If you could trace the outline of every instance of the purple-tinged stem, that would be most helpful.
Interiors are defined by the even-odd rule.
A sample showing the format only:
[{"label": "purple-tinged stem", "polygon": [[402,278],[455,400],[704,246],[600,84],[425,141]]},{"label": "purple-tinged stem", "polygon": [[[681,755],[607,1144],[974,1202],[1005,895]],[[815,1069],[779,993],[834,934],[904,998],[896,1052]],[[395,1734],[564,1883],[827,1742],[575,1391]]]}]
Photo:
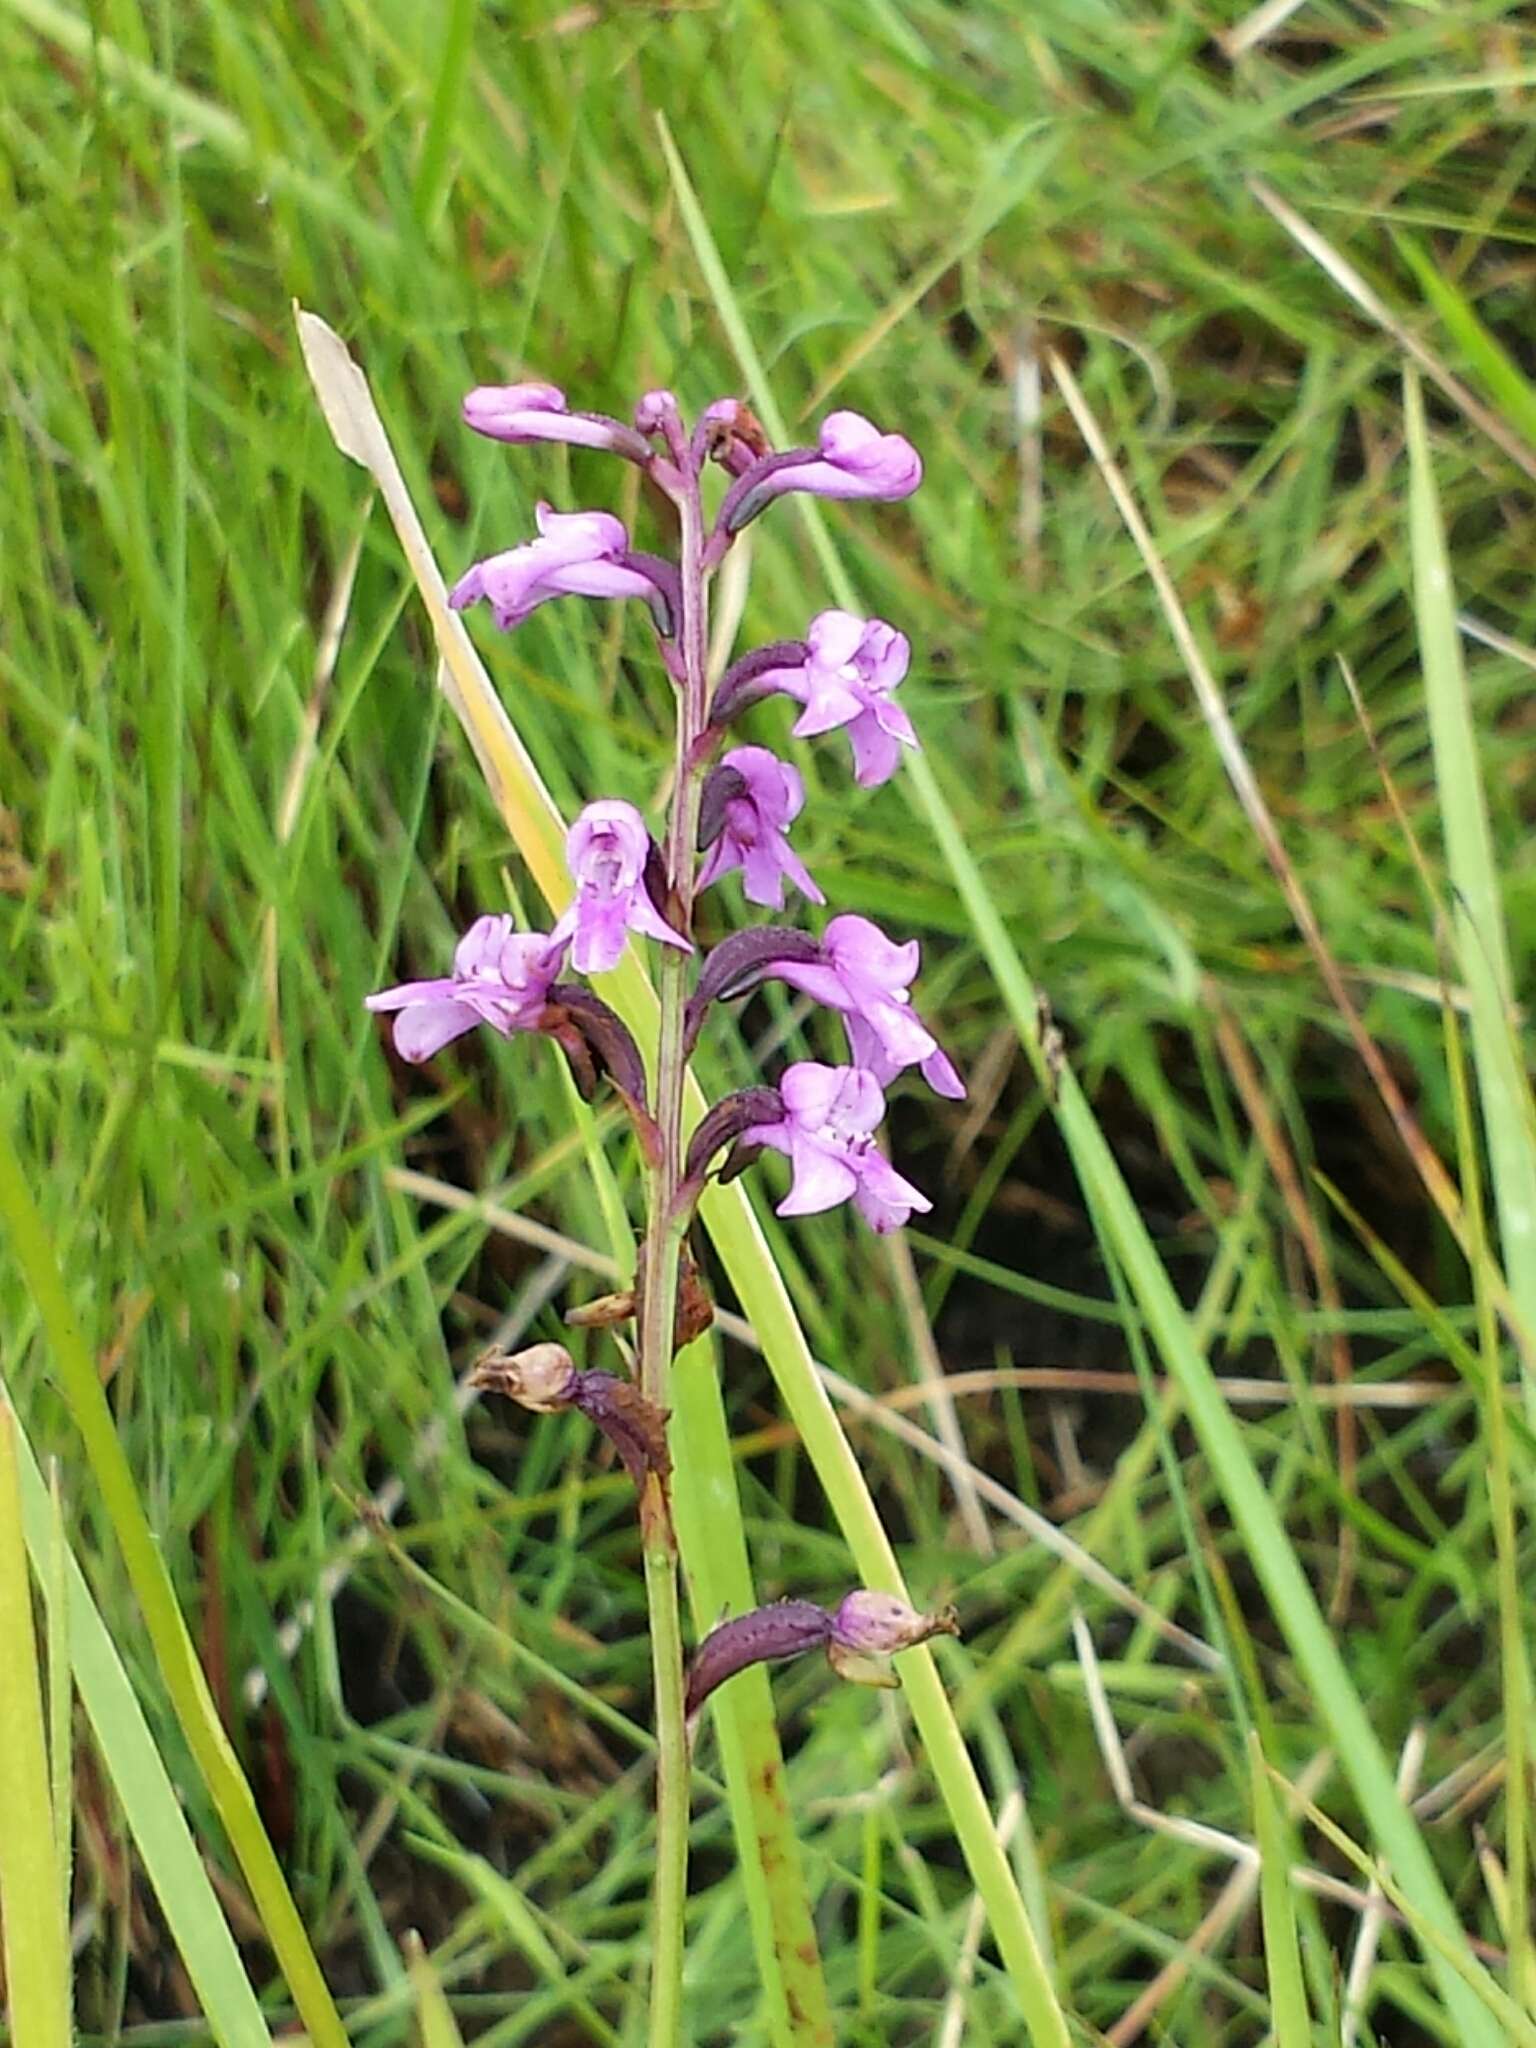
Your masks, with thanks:
[{"label": "purple-tinged stem", "polygon": [[[652,1478],[641,1495],[641,1522],[651,1630],[658,1762],[656,1863],[649,2035],[650,2048],[673,2048],[681,2038],[682,1975],[690,1806],[677,1552],[668,1503],[659,1481]],[[682,1115],[687,1056],[684,1036],[689,956],[668,947],[658,964],[659,1024],[655,1104],[659,1156],[650,1174],[647,1231],[641,1255],[640,1388],[647,1400],[664,1410],[674,1341],[681,1243],[687,1219],[676,1216],[676,1197],[683,1176]],[[691,930],[701,778],[695,755],[707,718],[707,601],[699,476],[694,463],[684,475],[677,499],[680,516],[680,665],[674,786],[666,847],[669,917],[685,934]]]}]

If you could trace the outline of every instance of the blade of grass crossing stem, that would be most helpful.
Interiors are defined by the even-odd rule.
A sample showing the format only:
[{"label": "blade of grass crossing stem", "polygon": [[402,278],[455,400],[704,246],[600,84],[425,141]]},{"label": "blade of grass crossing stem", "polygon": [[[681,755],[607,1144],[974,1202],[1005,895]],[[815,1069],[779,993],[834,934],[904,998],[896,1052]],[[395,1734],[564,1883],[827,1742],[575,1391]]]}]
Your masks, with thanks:
[{"label": "blade of grass crossing stem", "polygon": [[1267,1985],[1276,2048],[1310,2048],[1312,2038],[1290,1875],[1292,1859],[1286,1830],[1277,1806],[1257,1732],[1250,1732],[1248,1742],[1257,1845],[1261,1861],[1260,1896]]},{"label": "blade of grass crossing stem", "polygon": [[[570,892],[562,851],[564,825],[457,615],[445,606],[444,586],[365,378],[335,334],[317,316],[295,309],[302,353],[339,450],[368,470],[380,491],[438,638],[438,683],[470,738],[493,796],[536,885],[553,911],[562,910]],[[745,1889],[776,2041],[831,2042],[832,2020],[794,1826],[783,1792],[783,1759],[767,1680],[750,1673],[715,1702],[714,1712]],[[674,1511],[697,1628],[711,1627],[721,1611],[746,1612],[756,1603],[718,1374],[706,1347],[693,1347],[676,1364],[672,1433],[675,1450]],[[653,1065],[659,1016],[655,995],[633,951],[599,983]],[[635,1248],[627,1235],[612,1248],[622,1267],[632,1262]],[[705,1108],[696,1084],[690,1084],[688,1116],[695,1122]],[[605,1214],[622,1213],[622,1205],[604,1201]]]},{"label": "blade of grass crossing stem", "polygon": [[[169,1932],[220,2048],[270,2048],[270,2034],[178,1797],[126,1673],[60,1525],[55,1504],[18,1420],[15,1431],[26,1538],[34,1569],[48,1604],[50,1639],[61,1620],[75,1683],[104,1765]],[[62,1831],[58,1802],[54,1825]]]},{"label": "blade of grass crossing stem", "polygon": [[[560,857],[560,818],[456,616],[443,601],[443,584],[368,391],[366,380],[333,332],[314,315],[295,309],[305,360],[338,446],[378,481],[438,637],[441,682],[476,751],[514,841],[551,908],[562,908],[571,891]],[[775,1381],[862,1577],[872,1587],[905,1594],[899,1567],[873,1499],[819,1377],[787,1291],[742,1187],[712,1185],[699,1208],[745,1315],[753,1323]],[[907,1698],[1033,2041],[1068,2048],[1066,2022],[1006,1854],[931,1655],[924,1647],[898,1659]],[[613,974],[599,978],[604,993],[646,1050],[655,1045],[657,1012],[655,993],[631,950]],[[706,1107],[696,1081],[690,1078],[686,1115],[696,1121]]]},{"label": "blade of grass crossing stem", "polygon": [[[1402,1800],[1354,1685],[1257,1470],[1094,1114],[1070,1070],[1057,1075],[1048,1068],[1041,1042],[1037,994],[978,865],[924,753],[910,754],[900,781],[946,858],[989,967],[1042,1087],[1054,1098],[1056,1118],[1080,1181],[1100,1215],[1166,1366],[1178,1385],[1217,1480],[1276,1615],[1309,1684],[1381,1848],[1418,1910],[1451,1947],[1471,1960],[1467,1941],[1427,1849]],[[759,417],[772,440],[785,441],[784,423],[680,158],[662,120],[662,138],[683,218]],[[1429,1956],[1439,1991],[1466,2048],[1499,2048],[1486,2010],[1438,1950]],[[840,607],[859,609],[817,503],[802,499],[797,505]],[[920,1682],[908,1682],[916,1713],[920,1683],[941,1691],[930,1661]]]},{"label": "blade of grass crossing stem", "polygon": [[[711,1704],[774,2040],[830,2046],[835,2036],[798,1840],[785,1791],[784,1764],[768,1677],[758,1667],[718,1694]],[[689,1474],[687,1485],[674,1483],[674,1512],[696,1635],[705,1633],[723,1613],[744,1613],[756,1604],[715,1346],[702,1339],[680,1353],[673,1366],[671,1439],[676,1472]]]},{"label": "blade of grass crossing stem", "polygon": [[23,2048],[69,2048],[71,2029],[69,1959],[33,1613],[31,1584],[23,1529],[14,1415],[8,1401],[0,1396],[0,1645],[4,1646],[0,1661],[0,1920],[3,1924],[7,2009],[11,2039]]},{"label": "blade of grass crossing stem", "polygon": [[116,1537],[171,1705],[237,1858],[276,1961],[317,2048],[345,2048],[347,2037],[237,1758],[221,1722],[190,1639],[160,1549],[146,1517],[99,1378],[72,1312],[45,1224],[34,1203],[8,1130],[0,1127],[0,1216],[42,1321],[59,1382]]},{"label": "blade of grass crossing stem", "polygon": [[[1512,980],[1501,894],[1480,770],[1481,751],[1466,679],[1453,590],[1418,378],[1410,370],[1405,377],[1414,597],[1431,742],[1454,904],[1453,924],[1462,977],[1469,994],[1473,1054],[1506,1271],[1520,1316],[1536,1328],[1536,1152],[1530,1092],[1512,1022]],[[1536,1378],[1524,1377],[1527,1422],[1536,1427]]]}]

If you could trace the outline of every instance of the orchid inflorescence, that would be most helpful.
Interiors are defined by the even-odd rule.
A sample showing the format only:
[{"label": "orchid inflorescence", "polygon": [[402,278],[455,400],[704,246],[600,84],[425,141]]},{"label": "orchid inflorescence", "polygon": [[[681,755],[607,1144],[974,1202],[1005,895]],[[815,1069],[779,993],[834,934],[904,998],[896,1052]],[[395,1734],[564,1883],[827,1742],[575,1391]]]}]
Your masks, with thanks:
[{"label": "orchid inflorescence", "polygon": [[[711,1311],[685,1244],[692,1213],[711,1175],[732,1178],[769,1151],[785,1156],[791,1176],[777,1213],[809,1216],[850,1201],[876,1233],[896,1230],[931,1203],[890,1164],[877,1139],[888,1085],[911,1067],[941,1096],[963,1097],[961,1077],[911,1002],[920,953],[860,914],[834,914],[818,936],[780,922],[747,926],[703,951],[695,913],[699,897],[738,873],[745,902],[782,916],[788,889],[813,906],[827,901],[791,840],[806,800],[802,772],[763,743],[732,743],[744,715],[781,697],[793,704],[792,739],[847,733],[855,783],[868,790],[888,781],[918,737],[896,695],[909,669],[910,643],[892,624],[829,608],[810,621],[804,637],[748,652],[713,682],[705,668],[707,585],[742,531],[777,499],[795,492],[836,499],[902,500],[921,483],[922,462],[908,441],[847,410],[825,419],[815,446],[773,452],[748,406],[729,398],[707,405],[690,432],[671,392],[648,393],[630,424],[571,408],[555,386],[525,383],[471,391],[463,415],[474,430],[507,443],[553,442],[609,452],[635,464],[678,512],[677,560],[637,549],[613,513],[536,508],[537,537],[474,564],[449,593],[457,611],[485,603],[505,631],[560,595],[643,600],[677,701],[676,764],[664,847],[634,803],[603,796],[584,806],[564,842],[574,896],[549,933],[519,932],[508,915],[480,916],[459,941],[448,976],[396,986],[367,998],[371,1009],[394,1013],[394,1047],[417,1064],[476,1027],[554,1037],[587,1095],[606,1077],[631,1115],[647,1170],[649,1211],[635,1287],[569,1317],[589,1329],[633,1318],[639,1325],[639,1380],[579,1367],[557,1343],[481,1359],[470,1382],[541,1413],[576,1408],[607,1436],[639,1489],[647,1544],[671,1545],[664,1389],[673,1351],[707,1325]],[[724,1622],[697,1649],[684,1696],[690,1722],[716,1685],[747,1666],[821,1648],[841,1674],[884,1683],[883,1658],[954,1627],[951,1613],[923,1617],[893,1595],[859,1590],[831,1610],[793,1599]],[[792,1061],[777,1077],[718,1100],[684,1139],[683,1075],[712,1005],[741,998],[775,980],[833,1012],[847,1044],[842,1062]],[[663,1021],[654,1086],[627,1026],[587,981],[617,967],[632,934],[657,943]],[[704,518],[702,480],[713,463],[727,480],[712,522]]]}]

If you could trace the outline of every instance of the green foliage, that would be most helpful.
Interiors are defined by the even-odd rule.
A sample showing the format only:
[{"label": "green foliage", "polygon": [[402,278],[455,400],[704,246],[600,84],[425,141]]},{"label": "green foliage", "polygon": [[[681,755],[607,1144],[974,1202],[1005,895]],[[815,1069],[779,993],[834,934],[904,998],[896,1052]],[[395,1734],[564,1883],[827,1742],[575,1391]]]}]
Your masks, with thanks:
[{"label": "green foliage", "polygon": [[[1530,1697],[1532,1444],[1505,1322],[1529,1296],[1530,1261],[1493,1261],[1530,1231],[1526,997],[1536,909],[1529,845],[1529,482],[1435,390],[1405,410],[1397,349],[1246,189],[1260,177],[1371,280],[1412,335],[1518,438],[1530,431],[1522,263],[1533,133],[1513,5],[1367,11],[1317,2],[1230,63],[1210,38],[1243,8],[727,0],[697,8],[374,4],[0,0],[0,312],[7,338],[0,434],[0,1114],[82,1350],[0,1250],[0,1371],[16,1408],[32,1575],[74,1668],[76,2013],[92,2038],[161,2038],[191,1992],[223,2041],[291,2026],[305,1973],[264,1941],[241,1875],[242,1779],[348,2031],[369,2042],[633,2038],[650,1870],[646,1647],[630,1498],[577,1420],[456,1411],[452,1375],[500,1325],[555,1335],[557,1306],[599,1291],[629,1167],[611,1119],[579,1132],[548,1049],[476,1041],[411,1075],[391,1064],[362,995],[438,965],[468,915],[539,895],[432,680],[432,644],[390,528],[319,422],[292,340],[292,297],[327,317],[363,361],[443,569],[524,533],[535,497],[601,503],[628,487],[600,457],[477,444],[456,422],[469,383],[533,373],[614,411],[659,381],[694,403],[753,374],[796,432],[843,403],[910,432],[929,473],[910,505],[823,523],[847,590],[912,633],[920,773],[860,799],[834,746],[807,753],[806,855],[833,899],[924,939],[923,999],[975,1082],[970,1105],[900,1099],[895,1142],[939,1207],[911,1248],[946,1366],[1120,1374],[956,1394],[971,1458],[1226,1658],[1213,1676],[996,1518],[996,1555],[973,1555],[939,1464],[861,1416],[842,1495],[831,1418],[799,1408],[807,1460],[764,1363],[730,1336],[682,1419],[716,1488],[731,1457],[758,1593],[833,1594],[851,1570],[839,1502],[927,1600],[959,1599],[967,1633],[891,1705],[796,1667],[774,1674],[782,1782],[757,1677],[730,1740],[698,1750],[688,1990],[698,2038],[778,2043],[791,2016],[760,1972],[772,1897],[740,1863],[754,1772],[783,1791],[842,2040],[1019,2039],[1006,1955],[981,1931],[939,1777],[976,1766],[992,1810],[1027,1795],[1008,1858],[1075,2028],[1109,2030],[1164,1969],[1154,2026],[1192,2048],[1322,2025],[1358,1915],[1270,1885],[1265,1921],[1304,1967],[1273,2000],[1253,1915],[1188,1946],[1230,1874],[1205,1838],[1148,1832],[1105,1776],[1068,1635],[1073,1597],[1085,1608],[1143,1799],[1179,1822],[1250,1837],[1250,1728],[1283,1779],[1368,1723],[1316,1800],[1368,1858],[1398,1842],[1364,2035],[1468,2039],[1536,2012],[1528,1942],[1505,1974],[1446,1928],[1501,1948],[1530,1885],[1521,1721]],[[668,767],[642,628],[573,603],[480,646],[538,774],[564,811],[599,787],[650,804]],[[1390,1133],[1228,779],[1134,544],[1039,360],[1061,350],[1126,475],[1331,948],[1473,1219],[1471,1270]],[[917,1346],[882,1249],[844,1224],[788,1230],[753,1202],[811,1353],[934,1432]],[[778,517],[754,530],[743,642],[795,633],[830,591],[814,531]],[[1466,1764],[1465,1806],[1428,1828],[1393,1806],[1384,1766],[1422,1722],[1427,1787]],[[1352,1481],[1328,1396],[1342,1338],[1363,1390],[1427,1374],[1440,1397],[1361,1410]],[[173,1589],[239,1761],[221,1776],[190,1667],[166,1673]],[[716,1038],[720,1084],[753,1078],[746,1041],[805,1028],[775,1000]],[[1265,1135],[1287,1149],[1338,1291],[1321,1289]],[[1260,1133],[1222,1046],[1225,1020],[1247,1046],[1271,1129]],[[1294,1855],[1363,1884],[1298,1808]],[[741,1585],[733,1536],[694,1587],[708,1604]],[[69,1560],[27,1449],[60,1463]],[[1034,993],[1045,992],[1072,1074],[1056,1088]],[[1437,927],[1382,772],[1449,912]],[[1235,1376],[1281,1382],[1282,1403],[1224,1405]],[[655,113],[699,197],[691,228]],[[68,1707],[49,1684],[54,1786]]]}]

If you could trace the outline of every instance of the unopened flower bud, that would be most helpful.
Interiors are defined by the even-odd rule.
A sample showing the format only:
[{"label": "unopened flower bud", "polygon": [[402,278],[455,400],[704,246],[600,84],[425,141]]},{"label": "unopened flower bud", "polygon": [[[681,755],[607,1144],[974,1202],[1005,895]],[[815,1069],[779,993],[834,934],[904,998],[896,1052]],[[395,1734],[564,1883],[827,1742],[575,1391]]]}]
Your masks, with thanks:
[{"label": "unopened flower bud", "polygon": [[832,1634],[834,1643],[858,1655],[887,1655],[919,1645],[938,1634],[959,1635],[958,1620],[952,1607],[931,1615],[920,1614],[901,1598],[884,1592],[860,1589],[847,1594],[834,1613]]},{"label": "unopened flower bud", "polygon": [[554,1342],[543,1342],[513,1354],[490,1350],[475,1363],[467,1383],[481,1390],[502,1394],[535,1413],[554,1413],[572,1405],[579,1388],[581,1377],[566,1347]]}]

